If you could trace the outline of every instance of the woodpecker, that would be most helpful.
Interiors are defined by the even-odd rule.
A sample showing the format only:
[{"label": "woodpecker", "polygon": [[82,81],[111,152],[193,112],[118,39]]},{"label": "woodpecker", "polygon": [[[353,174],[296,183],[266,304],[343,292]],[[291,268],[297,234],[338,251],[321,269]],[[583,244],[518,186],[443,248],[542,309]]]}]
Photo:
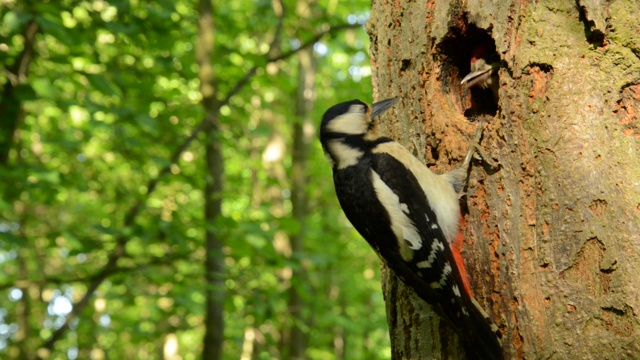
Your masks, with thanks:
[{"label": "woodpecker", "polygon": [[334,105],[324,113],[320,130],[320,141],[332,167],[336,195],[345,214],[350,222],[390,269],[421,298],[432,306],[436,312],[458,332],[465,345],[468,359],[503,359],[500,332],[471,294],[463,264],[452,248],[452,243],[459,239],[460,206],[458,200],[466,182],[468,168],[481,135],[481,126],[476,133],[474,140],[461,166],[450,172],[440,175],[433,173],[403,146],[387,137],[376,137],[372,132],[373,120],[396,102],[396,97],[368,105],[358,99]]},{"label": "woodpecker", "polygon": [[470,66],[471,72],[464,77],[461,81],[461,85],[463,85],[467,88],[471,88],[475,86],[485,89],[490,89],[493,94],[493,98],[496,102],[498,98],[499,83],[497,71],[500,66],[498,55],[496,52],[489,53],[489,43],[483,43],[474,49],[472,53]]}]

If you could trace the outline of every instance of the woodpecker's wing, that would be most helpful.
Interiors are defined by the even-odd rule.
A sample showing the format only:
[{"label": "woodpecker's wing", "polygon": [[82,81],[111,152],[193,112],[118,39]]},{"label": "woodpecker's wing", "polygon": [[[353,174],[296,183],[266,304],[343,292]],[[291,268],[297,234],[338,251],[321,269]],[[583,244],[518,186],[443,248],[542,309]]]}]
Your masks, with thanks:
[{"label": "woodpecker's wing", "polygon": [[[371,164],[371,178],[376,195],[388,215],[389,221],[397,242],[397,246],[379,246],[379,252],[389,267],[423,299],[427,302],[463,336],[469,353],[484,359],[502,359],[501,345],[497,336],[497,330],[481,307],[472,299],[472,295],[464,291],[462,276],[455,261],[449,244],[444,235],[439,222],[417,177],[421,177],[420,171],[430,171],[424,166],[408,169],[405,162],[398,158],[397,152],[394,156],[384,152],[373,152]],[[406,156],[413,156],[405,148]]]},{"label": "woodpecker's wing", "polygon": [[463,327],[463,312],[467,305],[461,290],[462,281],[448,243],[440,227],[435,213],[432,209],[414,173],[394,157],[385,153],[378,153],[373,155],[371,171],[372,182],[378,198],[386,211],[397,242],[397,246],[383,249],[383,256],[392,269],[401,277],[412,277],[410,284],[420,284],[414,291],[431,303],[442,304],[448,308],[437,309],[459,330]]}]

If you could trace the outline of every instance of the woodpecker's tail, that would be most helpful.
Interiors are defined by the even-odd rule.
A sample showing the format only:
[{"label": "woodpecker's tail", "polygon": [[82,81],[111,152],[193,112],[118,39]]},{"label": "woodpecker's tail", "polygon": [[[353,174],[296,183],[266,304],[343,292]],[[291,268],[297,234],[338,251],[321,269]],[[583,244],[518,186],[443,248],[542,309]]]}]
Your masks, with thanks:
[{"label": "woodpecker's tail", "polygon": [[470,324],[471,328],[467,333],[465,344],[465,349],[468,360],[504,360],[504,355],[502,347],[502,335],[499,329],[493,322],[489,316],[475,299],[470,299],[471,304],[466,308],[469,310]]}]

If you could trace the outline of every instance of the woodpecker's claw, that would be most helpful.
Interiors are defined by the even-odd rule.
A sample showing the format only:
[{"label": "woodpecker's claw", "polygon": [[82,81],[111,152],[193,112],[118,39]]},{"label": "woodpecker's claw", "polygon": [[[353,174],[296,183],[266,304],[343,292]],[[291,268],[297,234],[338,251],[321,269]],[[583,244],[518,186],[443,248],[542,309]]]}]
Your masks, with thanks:
[{"label": "woodpecker's claw", "polygon": [[465,188],[467,181],[468,170],[470,166],[471,160],[477,155],[481,157],[478,159],[483,161],[493,168],[498,168],[498,165],[486,155],[485,151],[479,146],[485,123],[480,122],[477,129],[475,130],[473,138],[463,162],[455,169],[444,175],[452,185],[458,196],[464,195],[463,190]]},{"label": "woodpecker's claw", "polygon": [[500,166],[491,159],[480,145],[481,136],[484,129],[485,123],[480,122],[474,134],[474,136],[468,152],[462,165],[462,167],[466,168],[469,166],[472,156],[479,160],[483,161],[492,168],[496,169]]},{"label": "woodpecker's claw", "polygon": [[460,167],[466,170],[470,165],[471,160],[476,152],[481,149],[479,145],[484,127],[484,123],[480,122],[477,129],[475,130],[473,138],[471,144],[465,157],[463,162]]}]

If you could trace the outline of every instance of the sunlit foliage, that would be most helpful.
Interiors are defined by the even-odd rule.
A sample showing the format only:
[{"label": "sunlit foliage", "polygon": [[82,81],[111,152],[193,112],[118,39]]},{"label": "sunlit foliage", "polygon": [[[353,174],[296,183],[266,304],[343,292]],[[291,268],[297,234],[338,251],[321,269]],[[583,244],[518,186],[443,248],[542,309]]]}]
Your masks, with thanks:
[{"label": "sunlit foliage", "polygon": [[[296,286],[305,299],[308,339],[307,356],[311,359],[330,359],[343,351],[346,359],[388,358],[388,338],[379,286],[377,258],[349,226],[338,207],[330,182],[331,174],[317,141],[313,143],[308,164],[308,193],[311,212],[306,222],[304,252],[288,254],[287,237],[300,226],[291,215],[289,170],[291,163],[291,125],[298,119],[294,116],[297,67],[295,55],[271,63],[265,56],[274,45],[274,56],[286,55],[333,26],[347,24],[356,26],[331,33],[312,45],[318,65],[314,118],[319,120],[324,110],[335,102],[355,98],[371,100],[368,40],[362,25],[367,17],[368,1],[324,0],[302,9],[297,1],[284,1],[282,30],[274,42],[280,19],[271,0],[215,2],[215,29],[214,66],[217,98],[222,101],[255,65],[256,75],[220,109],[225,164],[223,216],[214,224],[203,221],[204,158],[203,137],[197,137],[172,165],[171,158],[203,119],[194,50],[198,15],[196,1],[76,1],[0,1],[0,58],[8,75],[0,78],[0,87],[13,86],[20,121],[14,133],[1,133],[1,137],[14,137],[7,164],[0,168],[0,358],[42,356],[57,359],[115,359],[198,358],[202,347],[204,303],[203,230],[210,226],[225,239],[226,286],[225,319],[225,358],[237,360],[251,342],[254,359],[280,358],[281,329],[292,321],[286,315],[288,287]],[[104,278],[84,309],[50,351],[41,348],[100,276]],[[11,77],[24,57],[25,31],[33,21],[39,26],[25,79]],[[124,238],[127,244],[115,267],[107,266],[110,256]],[[307,279],[291,279],[291,268],[305,267]]]}]

